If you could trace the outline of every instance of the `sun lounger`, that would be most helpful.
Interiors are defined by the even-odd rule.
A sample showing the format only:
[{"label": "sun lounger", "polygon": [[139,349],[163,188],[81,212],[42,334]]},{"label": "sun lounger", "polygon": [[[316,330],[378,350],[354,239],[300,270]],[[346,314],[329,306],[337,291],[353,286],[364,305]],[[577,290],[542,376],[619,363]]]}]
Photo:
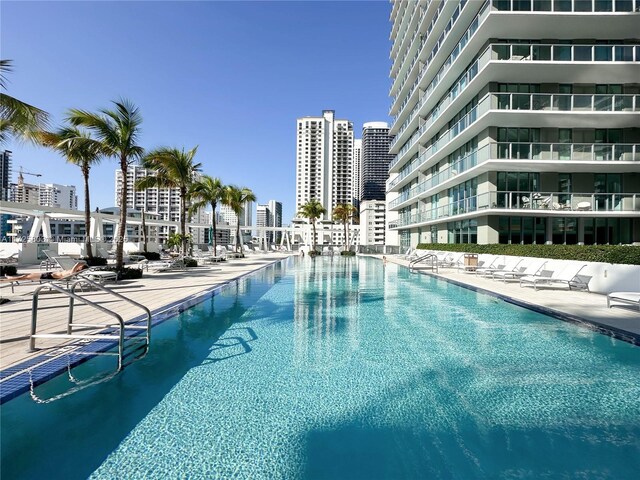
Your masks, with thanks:
[{"label": "sun lounger", "polygon": [[517,280],[524,277],[531,276],[536,276],[542,269],[546,265],[546,261],[541,261],[532,261],[526,265],[522,265],[514,271],[500,271],[492,273],[492,279],[497,280],[501,279],[505,284],[507,280]]},{"label": "sun lounger", "polygon": [[481,268],[477,269],[476,273],[481,276],[486,277],[493,277],[494,274],[502,272],[503,273],[516,272],[525,270],[518,270],[518,267],[523,260],[522,258],[511,258],[504,263],[500,264],[495,267]]},{"label": "sun lounger", "polygon": [[20,253],[16,252],[10,255],[4,255],[0,256],[0,265],[9,265],[18,264],[19,254]]},{"label": "sun lounger", "polygon": [[607,307],[610,308],[612,307],[612,302],[628,304],[635,306],[640,310],[640,292],[612,292],[607,295]]},{"label": "sun lounger", "polygon": [[561,269],[551,270],[549,269],[541,270],[538,275],[531,276],[527,276],[520,278],[520,286],[533,286],[535,290],[539,286],[555,287],[564,286],[571,290],[571,282],[574,282],[576,277],[585,265],[578,266],[576,265],[570,265]]}]

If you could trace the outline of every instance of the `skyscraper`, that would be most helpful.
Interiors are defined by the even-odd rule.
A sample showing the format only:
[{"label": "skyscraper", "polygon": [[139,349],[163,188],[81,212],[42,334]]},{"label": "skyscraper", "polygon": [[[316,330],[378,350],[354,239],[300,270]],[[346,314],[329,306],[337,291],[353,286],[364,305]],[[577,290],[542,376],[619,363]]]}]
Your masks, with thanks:
[{"label": "skyscraper", "polygon": [[[361,177],[362,153],[362,139],[354,139],[352,170],[352,199],[351,203],[357,208],[359,208],[360,199]],[[388,169],[386,173],[388,176]]]},{"label": "skyscraper", "polygon": [[[282,227],[282,203],[271,199],[267,204],[261,204],[257,205],[256,214],[256,227]],[[268,243],[279,242],[281,237],[281,232],[277,232],[266,230],[266,239]]]},{"label": "skyscraper", "polygon": [[640,102],[639,0],[568,1],[550,0],[426,1],[410,2],[393,0],[391,16],[391,107],[393,143],[387,201],[397,220],[387,220],[399,232],[402,249],[422,242],[481,243],[625,244],[640,241]]},{"label": "skyscraper", "polygon": [[318,200],[327,211],[325,218],[331,218],[331,212],[336,205],[342,203],[351,203],[352,196],[353,125],[351,121],[334,119],[336,113],[332,110],[323,110],[323,117],[305,117],[297,119],[296,166],[296,212],[299,212],[300,206],[312,199]]},{"label": "skyscraper", "polygon": [[48,184],[39,184],[39,204],[45,206],[63,208],[77,210],[78,206],[78,199],[76,193],[76,187],[72,185]]},{"label": "skyscraper", "polygon": [[[0,153],[0,201],[9,201],[12,168],[11,155],[12,151],[5,150]],[[4,241],[7,237],[9,230],[8,221],[11,216],[4,214],[0,214],[0,240]]]},{"label": "skyscraper", "polygon": [[389,147],[391,138],[389,136],[389,128],[387,122],[368,122],[363,125],[362,142],[362,155],[360,181],[360,192],[359,201],[374,200],[385,200],[385,187],[386,181],[389,175],[389,164],[395,155],[389,154]]}]

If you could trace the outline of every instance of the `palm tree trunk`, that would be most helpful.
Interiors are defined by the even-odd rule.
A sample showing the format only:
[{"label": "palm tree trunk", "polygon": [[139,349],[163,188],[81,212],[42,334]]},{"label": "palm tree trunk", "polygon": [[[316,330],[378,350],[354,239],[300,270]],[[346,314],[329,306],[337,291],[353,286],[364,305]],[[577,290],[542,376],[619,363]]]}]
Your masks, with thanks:
[{"label": "palm tree trunk", "polygon": [[216,255],[217,251],[217,240],[216,223],[215,212],[216,208],[216,204],[215,202],[211,204],[212,206],[212,232],[213,236],[212,243],[214,251],[214,255]]},{"label": "palm tree trunk", "polygon": [[187,252],[187,239],[185,229],[186,231],[186,188],[182,187],[180,189],[180,206],[181,210],[180,215],[180,232],[182,236],[182,251],[183,257]]},{"label": "palm tree trunk", "polygon": [[90,197],[89,192],[89,173],[88,169],[83,168],[82,172],[84,180],[84,191],[85,199],[84,203],[85,209],[85,245],[86,255],[89,259],[93,258],[91,242],[91,234],[90,230],[91,220]]},{"label": "palm tree trunk", "polygon": [[343,221],[345,238],[345,250],[349,251],[349,245],[348,232],[347,221]]},{"label": "palm tree trunk", "polygon": [[240,251],[240,231],[239,218],[239,214],[237,217],[236,240],[236,250],[238,253],[242,253]]},{"label": "palm tree trunk", "polygon": [[124,262],[123,259],[123,254],[124,238],[126,234],[127,203],[127,175],[128,165],[126,155],[121,155],[120,160],[120,165],[123,178],[120,202],[120,222],[119,231],[117,232],[116,245],[116,270],[122,270]]},{"label": "palm tree trunk", "polygon": [[142,216],[142,226],[141,224],[143,239],[143,251],[147,253],[148,247],[148,239],[146,223],[146,215],[145,208],[143,205]]},{"label": "palm tree trunk", "polygon": [[315,252],[317,247],[316,244],[316,232],[315,219],[313,219],[312,222],[312,229],[313,233],[312,244],[314,252]]}]

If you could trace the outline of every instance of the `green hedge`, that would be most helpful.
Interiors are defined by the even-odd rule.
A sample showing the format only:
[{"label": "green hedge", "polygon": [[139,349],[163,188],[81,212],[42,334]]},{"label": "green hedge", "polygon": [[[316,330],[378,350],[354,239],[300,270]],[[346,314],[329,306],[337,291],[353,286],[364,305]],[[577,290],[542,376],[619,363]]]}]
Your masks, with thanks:
[{"label": "green hedge", "polygon": [[144,256],[147,260],[152,261],[156,261],[161,259],[161,257],[160,253],[156,252],[136,252],[132,255],[137,255]]},{"label": "green hedge", "polygon": [[95,256],[91,258],[87,257],[82,257],[81,260],[85,261],[90,267],[99,266],[106,266],[108,262],[106,258],[101,257],[97,256]]},{"label": "green hedge", "polygon": [[548,245],[494,244],[485,245],[473,244],[418,244],[417,249],[501,255],[569,260],[623,264],[640,265],[640,246],[603,245]]},{"label": "green hedge", "polygon": [[198,265],[197,260],[192,258],[186,258],[185,256],[184,261],[185,267],[191,268],[192,267],[197,267]]},{"label": "green hedge", "polygon": [[118,270],[114,267],[107,267],[100,270],[109,271],[115,271],[118,275],[118,280],[125,280],[140,279],[143,273],[142,269],[138,268],[132,268],[124,267],[120,270]]},{"label": "green hedge", "polygon": [[356,254],[356,252],[352,251],[341,251],[341,256],[355,256]]}]

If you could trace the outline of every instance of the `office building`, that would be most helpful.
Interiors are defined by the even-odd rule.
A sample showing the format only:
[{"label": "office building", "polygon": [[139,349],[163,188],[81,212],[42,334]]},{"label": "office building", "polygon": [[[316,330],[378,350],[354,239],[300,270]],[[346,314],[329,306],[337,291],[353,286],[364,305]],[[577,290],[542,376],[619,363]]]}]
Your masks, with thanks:
[{"label": "office building", "polygon": [[389,164],[394,155],[389,153],[390,140],[388,123],[383,122],[368,122],[363,125],[362,138],[362,156],[360,180],[360,190],[359,201],[374,200],[385,200],[386,181],[389,176]]},{"label": "office building", "polygon": [[353,125],[349,120],[336,120],[334,110],[324,110],[322,117],[303,117],[297,119],[296,166],[296,198],[295,211],[298,212],[301,206],[312,199],[316,199],[323,205],[327,212],[323,218],[330,219],[333,208],[338,204],[351,203],[353,195],[352,189]]},{"label": "office building", "polygon": [[239,220],[241,227],[251,227],[253,224],[252,218],[253,214],[253,202],[245,202],[242,209],[239,219],[233,210],[229,206],[225,205],[220,205],[220,217],[222,218],[223,222],[231,226],[237,226]]},{"label": "office building", "polygon": [[[256,227],[282,227],[282,203],[271,199],[267,204],[257,205],[256,214]],[[269,244],[280,242],[282,233],[278,231],[266,229],[264,237]],[[258,236],[261,236],[261,232],[258,232]]]},{"label": "office building", "polygon": [[402,249],[422,242],[469,243],[627,244],[640,241],[640,0],[582,0],[393,1],[391,16],[391,128],[393,157],[387,189],[388,208],[397,219],[387,219],[398,230]]}]

